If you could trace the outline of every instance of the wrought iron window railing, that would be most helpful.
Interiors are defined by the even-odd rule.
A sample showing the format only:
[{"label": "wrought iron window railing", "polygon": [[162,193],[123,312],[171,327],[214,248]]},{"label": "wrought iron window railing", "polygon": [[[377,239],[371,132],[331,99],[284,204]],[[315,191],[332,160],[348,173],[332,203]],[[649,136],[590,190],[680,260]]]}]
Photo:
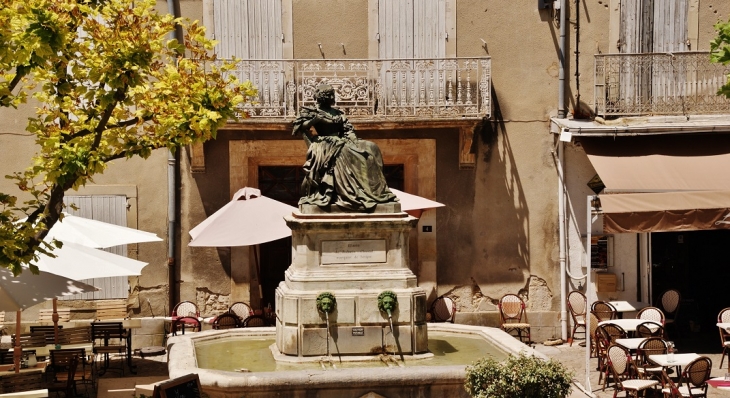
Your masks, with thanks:
[{"label": "wrought iron window railing", "polygon": [[491,59],[487,57],[473,58],[403,59],[377,59],[369,60],[353,59],[331,60],[240,60],[232,71],[240,80],[250,80],[258,89],[257,102],[242,107],[252,119],[291,119],[296,117],[301,107],[313,107],[317,104],[313,97],[316,87],[321,84],[329,84],[335,88],[337,106],[351,118],[391,120],[412,119],[481,119],[491,117]]},{"label": "wrought iron window railing", "polygon": [[709,52],[683,52],[677,53],[607,54],[595,55],[595,100],[596,114],[602,116],[706,114],[730,114],[730,99],[717,94],[718,89],[727,82],[727,76],[730,72],[730,66],[710,62]]}]

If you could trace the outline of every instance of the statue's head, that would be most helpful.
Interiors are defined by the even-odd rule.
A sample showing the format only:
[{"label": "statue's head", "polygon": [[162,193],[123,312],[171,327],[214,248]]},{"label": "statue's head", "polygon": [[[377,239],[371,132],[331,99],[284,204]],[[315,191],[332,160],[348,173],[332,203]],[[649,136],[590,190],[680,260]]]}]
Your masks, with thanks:
[{"label": "statue's head", "polygon": [[314,97],[317,102],[320,106],[323,105],[334,105],[335,101],[335,93],[334,89],[331,85],[327,84],[323,84],[318,86],[315,92]]}]

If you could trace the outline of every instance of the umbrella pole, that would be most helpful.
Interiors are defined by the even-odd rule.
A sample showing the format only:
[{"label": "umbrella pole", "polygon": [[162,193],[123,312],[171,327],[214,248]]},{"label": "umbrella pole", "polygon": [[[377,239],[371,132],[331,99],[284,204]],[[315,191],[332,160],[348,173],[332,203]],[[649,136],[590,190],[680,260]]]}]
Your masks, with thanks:
[{"label": "umbrella pole", "polygon": [[53,308],[52,319],[54,326],[54,344],[58,344],[58,324],[59,316],[57,312],[57,299],[55,296],[53,299]]},{"label": "umbrella pole", "polygon": [[255,262],[256,278],[258,286],[259,298],[259,304],[262,309],[264,308],[264,304],[262,302],[263,297],[262,290],[262,286],[260,278],[260,264],[259,260],[258,251],[259,245],[257,245],[253,246]]},{"label": "umbrella pole", "polygon": [[19,373],[20,369],[20,363],[22,352],[20,340],[21,318],[21,311],[17,309],[16,316],[16,320],[15,341],[14,352],[13,356],[14,362],[14,367],[15,373]]}]

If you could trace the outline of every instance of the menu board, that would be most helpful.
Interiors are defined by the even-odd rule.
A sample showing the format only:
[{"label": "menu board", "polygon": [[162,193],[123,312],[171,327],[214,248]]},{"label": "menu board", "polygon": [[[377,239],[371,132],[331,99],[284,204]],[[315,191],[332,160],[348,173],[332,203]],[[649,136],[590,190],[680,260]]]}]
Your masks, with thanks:
[{"label": "menu board", "polygon": [[604,269],[611,265],[610,260],[610,241],[612,237],[607,235],[599,235],[595,236],[591,236],[591,268],[602,268]]}]

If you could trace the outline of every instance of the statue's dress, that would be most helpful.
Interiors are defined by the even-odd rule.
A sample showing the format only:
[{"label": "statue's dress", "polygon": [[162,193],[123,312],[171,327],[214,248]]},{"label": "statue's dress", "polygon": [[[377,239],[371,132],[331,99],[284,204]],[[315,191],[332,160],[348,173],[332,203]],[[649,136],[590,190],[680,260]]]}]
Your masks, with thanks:
[{"label": "statue's dress", "polygon": [[[305,175],[301,188],[301,197],[299,204],[309,204],[324,207],[336,205],[346,210],[364,212],[371,211],[377,204],[397,201],[396,197],[388,188],[382,171],[383,163],[381,152],[375,143],[355,137],[352,126],[337,108],[321,109],[304,108],[294,123],[294,132],[303,132],[308,148],[306,161],[303,167]],[[316,136],[307,135],[309,129],[302,126],[308,120],[317,132]],[[320,120],[311,122],[318,115]]]}]

